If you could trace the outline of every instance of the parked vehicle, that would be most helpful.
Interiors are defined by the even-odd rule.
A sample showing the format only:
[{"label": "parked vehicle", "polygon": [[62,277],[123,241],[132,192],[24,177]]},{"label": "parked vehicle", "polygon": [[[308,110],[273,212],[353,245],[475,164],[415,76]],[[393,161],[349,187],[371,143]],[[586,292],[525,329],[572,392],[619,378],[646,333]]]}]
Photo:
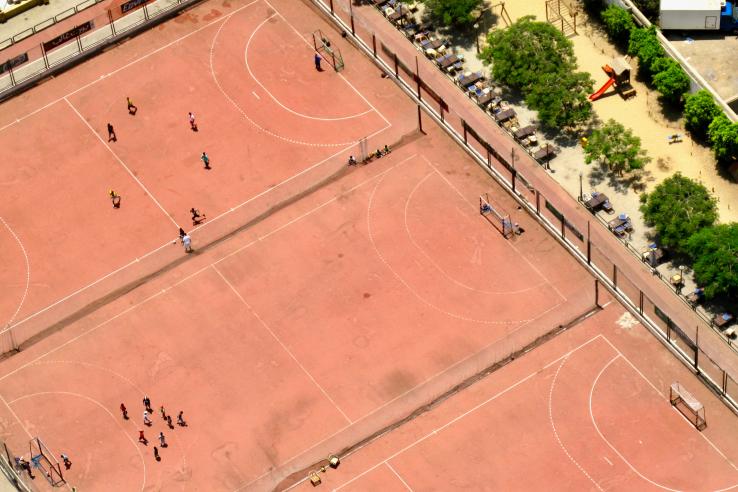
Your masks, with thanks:
[{"label": "parked vehicle", "polygon": [[738,13],[732,1],[718,0],[660,0],[660,26],[662,30],[666,30],[725,31],[738,34]]}]

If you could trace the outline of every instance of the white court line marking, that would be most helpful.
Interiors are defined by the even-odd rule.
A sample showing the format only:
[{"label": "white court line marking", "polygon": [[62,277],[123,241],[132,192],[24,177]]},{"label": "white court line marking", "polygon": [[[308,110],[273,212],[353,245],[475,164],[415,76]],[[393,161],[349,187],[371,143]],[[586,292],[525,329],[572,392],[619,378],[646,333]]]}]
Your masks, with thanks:
[{"label": "white court line marking", "polygon": [[391,465],[389,462],[385,462],[385,464],[389,469],[402,483],[407,489],[408,491],[413,492],[413,490],[407,483],[400,475]]},{"label": "white court line marking", "polygon": [[[505,243],[518,253],[521,258],[555,291],[564,302],[569,301],[550,280],[522,253],[519,250],[512,242],[506,240]],[[448,179],[424,154],[422,157],[451,188],[467,203],[475,210],[478,210],[478,205],[471,203],[457,187],[452,183]]]},{"label": "white court line marking", "polygon": [[13,417],[17,422],[21,428],[27,435],[30,439],[34,439],[35,436],[32,435],[25,426],[16,413],[11,407],[7,400],[0,394],[0,400],[7,408],[10,412]]},{"label": "white court line marking", "polygon": [[557,431],[553,417],[552,404],[554,388],[560,371],[568,359],[568,357],[562,360],[553,377],[550,387],[548,401],[548,412],[549,422],[555,438],[560,447],[568,458],[577,468],[581,473],[593,483],[598,490],[603,491],[604,489],[595,481],[578,461],[571,455],[566,447],[563,443]]},{"label": "white court line marking", "polygon": [[[355,145],[359,139],[351,141],[339,143],[329,143],[323,144],[292,139],[281,135],[265,128],[256,123],[238,104],[225,90],[222,86],[215,72],[213,59],[214,59],[215,46],[221,31],[225,26],[229,19],[226,19],[221,25],[216,32],[211,43],[209,54],[209,64],[211,77],[218,89],[226,100],[252,125],[260,131],[273,137],[289,143],[300,145],[315,147],[334,147]],[[382,131],[388,129],[391,124],[379,130]],[[278,14],[272,14],[272,17]]]},{"label": "white court line marking", "polygon": [[24,291],[17,307],[15,311],[5,325],[6,329],[11,325],[19,313],[27,297],[30,285],[30,264],[27,252],[23,244],[17,235],[4,219],[4,218],[0,216],[0,220],[17,242],[23,254],[26,268],[26,282]]},{"label": "white court line marking", "polygon": [[436,311],[456,319],[467,321],[479,324],[492,325],[512,325],[520,323],[525,324],[529,323],[562,304],[560,303],[556,304],[536,317],[527,319],[503,321],[493,320],[483,320],[469,317],[445,310],[430,301],[424,297],[412,286],[392,267],[387,259],[382,254],[377,245],[372,231],[371,220],[371,211],[376,193],[386,176],[384,174],[377,182],[369,198],[367,209],[367,227],[369,240],[378,258],[400,283],[422,303]]},{"label": "white court line marking", "polygon": [[[10,403],[14,403],[29,398],[40,396],[45,396],[49,395],[56,396],[61,395],[72,396],[84,399],[96,405],[107,413],[127,439],[128,439],[136,450],[141,460],[143,471],[143,482],[141,488],[142,492],[145,488],[147,479],[146,465],[144,457],[138,444],[123,427],[119,421],[102,403],[95,399],[88,396],[72,392],[60,391],[55,392],[40,392],[24,395],[17,398]],[[71,488],[70,483],[66,483],[67,488]],[[57,456],[59,454],[53,453]]]},{"label": "white court line marking", "polygon": [[249,303],[245,299],[232,284],[213,263],[212,267],[225,283],[241,302],[267,331],[273,338],[292,359],[303,372],[313,383],[326,398],[346,420],[350,425],[352,421],[319,383],[315,379],[312,375],[297,358]]},{"label": "white court line marking", "polygon": [[447,273],[417,242],[414,238],[410,230],[408,222],[408,213],[410,204],[412,201],[416,192],[424,185],[428,178],[435,175],[438,172],[434,170],[429,172],[422,180],[418,182],[411,192],[406,201],[404,212],[404,218],[405,228],[409,239],[419,252],[445,277],[450,281],[468,290],[479,293],[488,294],[516,294],[530,291],[545,285],[549,285],[549,282],[543,277],[542,282],[533,285],[527,288],[515,290],[495,290],[479,289],[465,284]]},{"label": "white court line marking", "polygon": [[274,102],[288,112],[300,117],[312,120],[325,121],[338,121],[352,119],[365,115],[372,112],[372,108],[360,113],[355,114],[342,117],[317,117],[298,112],[286,106],[273,95],[260,81],[253,73],[248,62],[250,45],[254,37],[261,28],[270,20],[274,17],[279,15],[284,20],[282,16],[275,12],[259,24],[249,37],[244,52],[244,59],[246,67],[250,75],[255,82],[271,97]]},{"label": "white court line marking", "polygon": [[[196,271],[184,277],[173,284],[132,305],[108,319],[90,328],[61,344],[53,348],[0,377],[0,382],[44,358],[51,354],[56,352],[115,320],[134,310],[140,306],[164,294],[183,283],[231,256],[262,240],[262,238],[259,238],[216,261],[203,267]],[[327,205],[352,192],[392,169],[392,167],[380,173],[370,177],[360,183],[349,189],[341,192],[326,202],[314,208],[302,215],[275,229],[275,231],[279,230],[300,220],[321,209]],[[263,237],[271,235],[273,231]]]},{"label": "white court line marking", "polygon": [[[338,75],[349,87],[353,89],[356,94],[365,101],[365,103],[375,111],[385,122],[389,127],[391,124],[387,118],[352,84],[349,80],[345,78],[343,74],[338,73]],[[288,21],[268,0],[262,0],[279,15],[282,19],[310,48],[314,50],[314,46],[295,28],[293,24]]]},{"label": "white court line marking", "polygon": [[260,96],[254,91],[252,91],[252,93],[256,98],[260,100]]},{"label": "white court line marking", "polygon": [[174,225],[177,228],[181,227],[174,219],[164,208],[154,196],[123,161],[112,149],[108,143],[98,134],[90,124],[79,112],[65,96],[64,100],[80,119],[89,129],[94,136],[106,147],[109,152],[115,159],[127,172],[140,187],[151,199],[154,203]]},{"label": "white court line marking", "polygon": [[[668,398],[658,390],[658,389],[635,365],[630,359],[617,348],[607,337],[603,336],[603,338],[608,344],[625,362],[629,364],[632,369],[643,378],[659,396],[663,398]],[[692,424],[687,422],[679,411],[674,409],[674,410],[681,421],[688,423],[691,430],[695,432],[707,442],[732,468],[738,471],[738,467],[725,455],[725,453],[702,432],[697,431]],[[717,492],[727,491],[738,487],[738,483],[737,483],[726,488],[720,489]],[[591,399],[590,401],[590,415],[594,422],[594,419],[591,410]],[[631,466],[619,453],[617,454],[630,466]],[[592,395],[590,392],[590,399]]]},{"label": "white court line marking", "polygon": [[614,466],[612,462],[605,456],[603,456],[603,458],[610,466]]},{"label": "white court line marking", "polygon": [[214,20],[191,32],[180,37],[106,74],[102,75],[96,79],[37,109],[1,127],[0,132],[38,113],[71,96],[96,84],[100,81],[136,64],[184,40],[217,23],[225,20],[244,9],[259,2],[259,0],[254,0],[249,3],[237,9],[221,18]]},{"label": "white court line marking", "polygon": [[[429,432],[420,438],[371,467],[334,489],[338,490],[346,486],[370,472],[385,463],[391,460],[420,443],[437,434],[457,422],[524,383],[547,369],[562,360],[596,340],[603,336],[598,334],[550,362],[534,372],[503,389],[494,395],[459,415],[440,427]],[[371,441],[341,458],[345,458],[374,441]],[[299,482],[286,489],[285,492],[295,487],[300,483],[306,481],[307,477]]]}]

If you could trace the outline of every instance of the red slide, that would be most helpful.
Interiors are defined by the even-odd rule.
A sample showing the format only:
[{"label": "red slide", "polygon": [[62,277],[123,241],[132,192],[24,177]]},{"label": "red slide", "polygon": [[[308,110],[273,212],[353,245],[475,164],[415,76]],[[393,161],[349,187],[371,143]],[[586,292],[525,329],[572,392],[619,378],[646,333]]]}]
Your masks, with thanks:
[{"label": "red slide", "polygon": [[601,97],[604,92],[615,82],[615,78],[611,77],[599,90],[589,96],[589,101],[594,101]]}]

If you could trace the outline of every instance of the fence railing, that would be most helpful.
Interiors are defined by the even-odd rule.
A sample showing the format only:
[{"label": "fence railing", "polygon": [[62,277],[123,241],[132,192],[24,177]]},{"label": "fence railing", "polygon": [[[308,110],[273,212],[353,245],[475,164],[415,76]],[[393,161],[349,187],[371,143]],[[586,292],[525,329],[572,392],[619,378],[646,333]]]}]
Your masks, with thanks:
[{"label": "fence railing", "polygon": [[[387,22],[376,16],[370,21],[368,7],[352,5],[351,0],[309,0],[320,9],[388,74],[392,74],[402,89],[455,140],[464,145],[472,156],[563,244],[653,333],[684,363],[700,377],[734,412],[738,413],[738,374],[735,347],[717,331],[711,334],[722,342],[699,345],[700,328],[712,328],[708,320],[701,317],[696,325],[684,322],[677,324],[676,319],[684,319],[683,313],[677,313],[675,304],[683,308],[682,302],[660,299],[645,292],[636,276],[630,275],[613,260],[606,244],[596,244],[591,237],[589,220],[578,214],[567,217],[561,210],[569,207],[556,203],[562,199],[547,196],[532,184],[535,180],[527,179],[515,165],[515,150],[509,156],[503,155],[491,144],[482,137],[484,132],[470,124],[451,104],[452,97],[443,97],[444,89],[433,86],[432,80],[444,80],[437,77],[422,77],[414,59],[410,59],[407,50],[393,49],[389,41],[379,38],[372,22]],[[498,126],[494,119],[488,118],[490,125]]]},{"label": "fence railing", "polygon": [[[0,100],[6,98],[24,83],[45,77],[48,73],[60,69],[65,63],[73,60],[94,49],[99,49],[119,38],[126,36],[135,29],[156,23],[166,14],[177,11],[201,0],[129,0],[122,3],[114,10],[107,10],[100,14],[88,16],[65,32],[49,38],[30,48],[26,44],[9,46],[2,50],[2,57],[0,63]],[[57,16],[72,15],[73,8]]]}]

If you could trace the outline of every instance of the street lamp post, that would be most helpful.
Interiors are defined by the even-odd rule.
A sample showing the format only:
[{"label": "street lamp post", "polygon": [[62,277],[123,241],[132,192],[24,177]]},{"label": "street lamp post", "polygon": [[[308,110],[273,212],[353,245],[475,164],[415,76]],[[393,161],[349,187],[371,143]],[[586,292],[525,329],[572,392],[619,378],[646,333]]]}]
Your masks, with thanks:
[{"label": "street lamp post", "polygon": [[580,170],[579,175],[579,201],[582,202],[583,200],[583,174]]},{"label": "street lamp post", "polygon": [[480,25],[477,21],[473,26],[475,34],[476,50],[477,54],[480,54],[480,49],[479,36],[480,32],[479,31]]}]

